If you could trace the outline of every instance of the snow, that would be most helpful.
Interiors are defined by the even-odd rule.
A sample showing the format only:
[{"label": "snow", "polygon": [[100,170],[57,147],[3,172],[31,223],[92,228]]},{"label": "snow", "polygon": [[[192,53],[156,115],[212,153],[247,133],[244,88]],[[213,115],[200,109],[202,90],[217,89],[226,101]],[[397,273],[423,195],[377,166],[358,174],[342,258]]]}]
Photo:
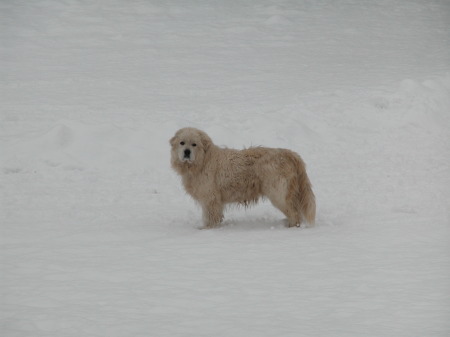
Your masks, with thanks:
[{"label": "snow", "polygon": [[[450,113],[450,4],[446,1],[248,1],[244,2],[150,1],[37,1],[0,2],[0,269],[0,331],[3,336],[449,336],[450,332]],[[248,210],[233,207],[226,212],[224,225],[214,230],[200,230],[201,211],[183,190],[178,177],[169,167],[169,139],[177,129],[188,125],[204,129],[217,144],[237,148],[253,145],[290,148],[303,156],[317,197],[318,217],[315,228],[285,229],[282,215],[266,201]]]}]

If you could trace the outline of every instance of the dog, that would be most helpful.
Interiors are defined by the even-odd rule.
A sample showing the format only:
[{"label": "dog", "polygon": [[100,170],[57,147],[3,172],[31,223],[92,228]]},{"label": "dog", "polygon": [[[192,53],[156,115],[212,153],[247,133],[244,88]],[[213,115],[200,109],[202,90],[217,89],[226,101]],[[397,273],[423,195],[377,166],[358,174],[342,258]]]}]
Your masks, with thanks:
[{"label": "dog", "polygon": [[219,225],[224,217],[223,213],[226,205],[234,203],[246,206],[256,203],[262,197],[266,198],[287,217],[287,226],[292,227],[299,227],[304,220],[311,226],[315,221],[316,206],[315,198],[310,181],[307,175],[304,162],[298,154],[287,149],[260,147],[252,147],[240,150],[218,147],[205,132],[195,128],[188,127],[178,130],[170,140],[171,150],[171,167],[181,176],[185,191],[202,206],[204,228],[213,228]]}]

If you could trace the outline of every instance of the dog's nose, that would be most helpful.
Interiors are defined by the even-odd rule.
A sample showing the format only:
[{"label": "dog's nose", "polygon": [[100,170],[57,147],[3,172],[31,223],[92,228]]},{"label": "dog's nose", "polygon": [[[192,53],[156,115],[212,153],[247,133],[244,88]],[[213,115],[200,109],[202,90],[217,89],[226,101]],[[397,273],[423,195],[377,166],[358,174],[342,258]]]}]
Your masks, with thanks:
[{"label": "dog's nose", "polygon": [[184,157],[189,158],[191,153],[192,152],[188,149],[187,148],[184,152]]}]

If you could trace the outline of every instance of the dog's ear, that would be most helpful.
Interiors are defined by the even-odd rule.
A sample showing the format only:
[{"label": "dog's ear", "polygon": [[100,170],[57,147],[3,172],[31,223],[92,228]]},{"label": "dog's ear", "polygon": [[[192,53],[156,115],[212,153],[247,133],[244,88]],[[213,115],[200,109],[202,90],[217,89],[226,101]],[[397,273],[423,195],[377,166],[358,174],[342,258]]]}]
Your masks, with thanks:
[{"label": "dog's ear", "polygon": [[170,142],[170,144],[172,147],[175,146],[175,145],[177,141],[177,139],[176,134],[175,136],[171,138],[169,142]]},{"label": "dog's ear", "polygon": [[210,147],[213,143],[211,139],[205,132],[201,131],[200,132],[200,137],[202,145],[205,151]]},{"label": "dog's ear", "polygon": [[175,134],[170,140],[170,142],[169,140],[171,146],[174,147],[178,142],[179,135],[181,130],[178,130]]}]

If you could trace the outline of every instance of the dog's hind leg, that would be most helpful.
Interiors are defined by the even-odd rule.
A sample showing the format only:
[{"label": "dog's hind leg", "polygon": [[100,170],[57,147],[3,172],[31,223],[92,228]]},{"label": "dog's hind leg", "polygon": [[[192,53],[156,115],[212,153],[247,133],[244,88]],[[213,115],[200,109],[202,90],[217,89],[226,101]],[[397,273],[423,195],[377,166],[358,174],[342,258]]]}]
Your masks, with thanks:
[{"label": "dog's hind leg", "polygon": [[288,223],[288,227],[296,227],[300,226],[301,220],[302,219],[299,210],[294,208],[295,207],[290,206],[287,200],[281,200],[277,198],[270,198],[269,196],[269,199],[273,205],[283,213],[287,218]]},{"label": "dog's hind leg", "polygon": [[270,200],[272,204],[284,214],[287,218],[289,227],[295,227],[300,225],[301,221],[301,216],[300,211],[292,202],[288,195],[289,191],[288,184],[287,180],[283,178],[279,178],[269,183],[266,182],[265,186],[264,195]]},{"label": "dog's hind leg", "polygon": [[302,221],[302,218],[300,210],[299,210],[297,205],[292,205],[291,201],[286,199],[287,209],[285,213],[288,219],[288,226],[291,227],[299,227]]},{"label": "dog's hind leg", "polygon": [[202,204],[203,216],[203,220],[204,228],[213,228],[220,224],[222,221],[224,216],[223,215],[223,205],[220,201],[216,200],[213,200]]}]

